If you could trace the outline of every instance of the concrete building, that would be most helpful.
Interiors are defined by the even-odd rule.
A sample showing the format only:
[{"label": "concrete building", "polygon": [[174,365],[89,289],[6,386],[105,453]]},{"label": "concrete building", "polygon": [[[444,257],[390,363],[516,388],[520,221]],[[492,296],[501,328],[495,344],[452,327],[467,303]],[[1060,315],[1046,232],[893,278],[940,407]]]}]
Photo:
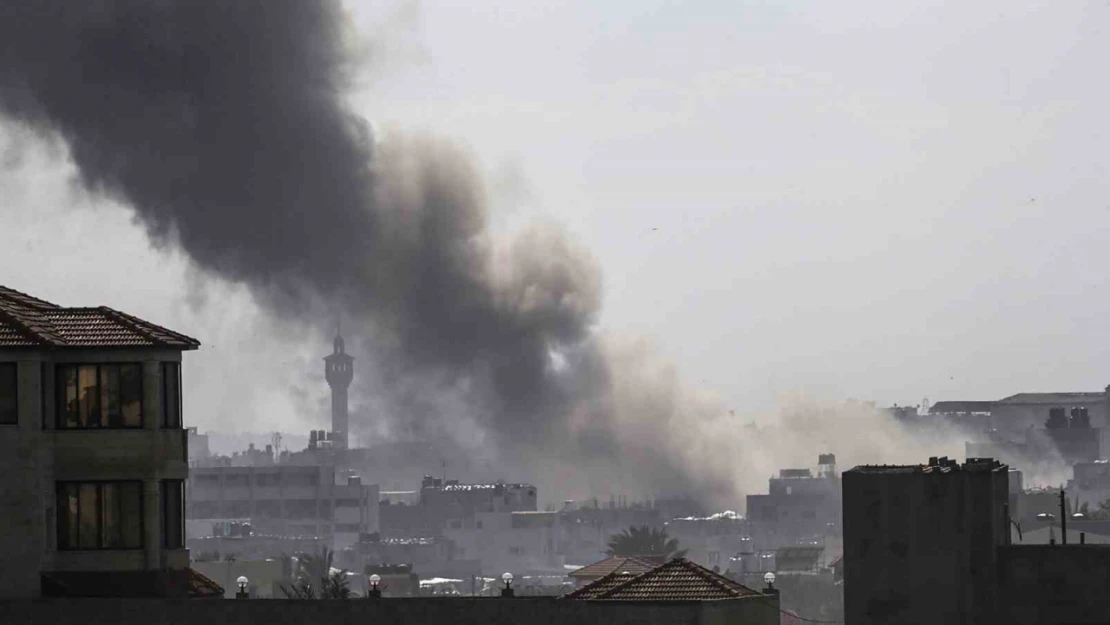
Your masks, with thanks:
[{"label": "concrete building", "polygon": [[190,467],[196,466],[207,461],[212,456],[209,445],[209,438],[207,434],[199,434],[197,427],[187,427],[187,437],[188,459]]},{"label": "concrete building", "polygon": [[962,465],[946,458],[931,458],[927,465],[887,466],[859,466],[844,473],[844,605],[846,621],[855,625],[884,624],[976,624],[992,622],[996,593],[997,547],[1010,545],[1010,522],[1008,514],[1008,467],[990,459],[969,459]]},{"label": "concrete building", "polygon": [[456,545],[458,557],[474,559],[480,562],[481,574],[494,577],[507,570],[530,575],[555,574],[563,577],[565,570],[565,557],[557,551],[561,530],[561,521],[558,512],[536,511],[511,511],[507,512],[480,512],[468,519],[456,519],[449,521],[444,533]]},{"label": "concrete building", "polygon": [[[249,520],[254,532],[262,535],[322,537],[336,551],[356,544],[361,534],[379,532],[378,505],[379,494],[377,485],[363,485],[359,477],[338,475],[333,465],[294,465],[272,464],[268,466],[227,467],[206,467],[193,469],[188,485],[188,517],[192,526],[201,521]],[[193,535],[190,540],[205,536]]]},{"label": "concrete building", "polygon": [[[108,307],[67,308],[0,286],[0,471],[6,476],[0,489],[0,559],[0,596],[26,598],[45,594],[74,594],[90,579],[106,584],[129,573],[142,575],[144,593],[169,594],[188,584],[189,555],[184,542],[184,482],[188,475],[186,432],[183,428],[181,385],[182,352],[199,348],[197,340]],[[133,585],[120,583],[118,592],[141,592]]]},{"label": "concrete building", "polygon": [[819,458],[819,467],[815,476],[810,469],[783,469],[777,478],[770,478],[769,494],[747,495],[747,517],[750,522],[757,549],[763,550],[796,544],[800,541],[812,542],[830,534],[839,534],[842,508],[840,479],[833,454],[822,454]]},{"label": "concrete building", "polygon": [[751,546],[750,526],[743,516],[733,511],[726,511],[707,516],[679,517],[666,522],[665,528],[669,536],[678,540],[680,548],[686,551],[686,558],[704,567],[724,571],[729,568],[731,558]]},{"label": "concrete building", "polygon": [[1013,431],[1042,426],[1049,410],[1055,407],[1062,407],[1069,411],[1074,408],[1087,408],[1090,420],[1090,427],[1101,428],[1109,426],[1107,396],[1110,391],[1110,386],[1102,391],[1089,392],[1020,393],[992,402],[991,419],[994,428]]}]

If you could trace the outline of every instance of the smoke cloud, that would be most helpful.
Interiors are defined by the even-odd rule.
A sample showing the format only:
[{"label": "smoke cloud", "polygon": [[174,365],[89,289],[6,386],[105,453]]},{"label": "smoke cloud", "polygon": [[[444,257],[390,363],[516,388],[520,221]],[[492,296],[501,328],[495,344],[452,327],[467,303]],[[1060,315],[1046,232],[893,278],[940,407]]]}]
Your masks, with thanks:
[{"label": "smoke cloud", "polygon": [[746,428],[714,401],[682,386],[675,371],[641,342],[602,336],[591,330],[601,309],[602,277],[593,258],[552,225],[537,226],[507,242],[491,238],[482,185],[462,147],[426,137],[394,137],[378,145],[368,123],[350,110],[343,99],[359,67],[345,46],[347,24],[337,1],[298,2],[185,0],[43,1],[0,4],[0,111],[9,121],[65,142],[85,190],[124,202],[157,246],[184,251],[206,274],[247,285],[268,309],[287,322],[330,325],[338,312],[358,325],[347,334],[365,337],[360,365],[374,383],[375,411],[395,431],[414,430],[494,453],[507,466],[526,467],[535,482],[565,496],[598,495],[617,488],[640,495],[695,494],[710,502],[733,502],[738,493],[758,491],[785,454],[812,465],[811,455],[860,438],[837,422],[788,419],[765,430]]}]

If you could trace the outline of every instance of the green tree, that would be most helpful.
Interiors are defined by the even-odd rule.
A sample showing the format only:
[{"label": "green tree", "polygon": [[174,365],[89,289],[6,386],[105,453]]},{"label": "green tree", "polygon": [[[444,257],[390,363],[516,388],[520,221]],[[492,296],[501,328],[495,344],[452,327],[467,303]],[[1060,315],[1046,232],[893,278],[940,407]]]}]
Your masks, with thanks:
[{"label": "green tree", "polygon": [[647,525],[633,526],[609,537],[607,554],[611,556],[662,556],[667,559],[685,558],[686,550],[680,550],[678,539],[669,537],[664,529],[654,528]]}]

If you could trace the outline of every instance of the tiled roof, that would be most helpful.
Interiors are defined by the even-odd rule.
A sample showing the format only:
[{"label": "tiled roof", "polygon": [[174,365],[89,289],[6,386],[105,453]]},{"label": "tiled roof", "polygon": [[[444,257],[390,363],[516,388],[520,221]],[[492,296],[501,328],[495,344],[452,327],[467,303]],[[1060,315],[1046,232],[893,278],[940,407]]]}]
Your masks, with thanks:
[{"label": "tiled roof", "polygon": [[602,578],[593,583],[567,595],[565,599],[607,601],[703,601],[726,600],[763,596],[762,594],[732,580],[685,559],[675,559],[639,575],[623,575],[619,572]]},{"label": "tiled roof", "polygon": [[613,556],[586,566],[569,573],[569,577],[575,578],[592,579],[600,578],[615,573],[626,572],[637,575],[649,571],[663,563],[662,559],[654,560],[641,556]]},{"label": "tiled roof", "polygon": [[637,575],[620,571],[605,576],[567,595],[566,598],[580,600],[595,599],[608,592],[627,581],[633,579]]},{"label": "tiled roof", "polygon": [[64,308],[5,287],[0,286],[0,347],[169,347],[181,349],[195,349],[200,346],[197,340],[125,313],[107,307],[85,308]]}]

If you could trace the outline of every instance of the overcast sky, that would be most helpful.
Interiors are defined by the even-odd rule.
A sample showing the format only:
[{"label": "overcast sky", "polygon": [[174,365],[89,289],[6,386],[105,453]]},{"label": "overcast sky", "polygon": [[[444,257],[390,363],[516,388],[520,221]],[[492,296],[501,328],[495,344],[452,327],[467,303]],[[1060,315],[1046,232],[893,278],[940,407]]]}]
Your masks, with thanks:
[{"label": "overcast sky", "polygon": [[[1110,53],[1110,2],[670,2],[640,0],[625,2],[501,3],[443,2],[351,4],[353,23],[370,48],[353,106],[385,131],[428,132],[456,139],[480,161],[503,230],[538,219],[558,221],[593,250],[605,273],[605,330],[652,338],[689,380],[723,396],[742,414],[773,414],[783,394],[800,392],[831,400],[853,397],[900,404],[943,399],[993,399],[1024,390],[1097,390],[1110,383],[1110,299],[1104,275],[1110,263],[1110,84],[1104,78]],[[181,257],[152,249],[124,208],[76,193],[64,152],[37,147],[36,140],[7,127],[0,131],[0,283],[67,305],[110,305],[194,335],[205,344],[186,364],[188,420],[202,429],[305,429],[327,424],[327,389],[321,371],[328,338],[275,330],[241,289],[196,275]]]}]

